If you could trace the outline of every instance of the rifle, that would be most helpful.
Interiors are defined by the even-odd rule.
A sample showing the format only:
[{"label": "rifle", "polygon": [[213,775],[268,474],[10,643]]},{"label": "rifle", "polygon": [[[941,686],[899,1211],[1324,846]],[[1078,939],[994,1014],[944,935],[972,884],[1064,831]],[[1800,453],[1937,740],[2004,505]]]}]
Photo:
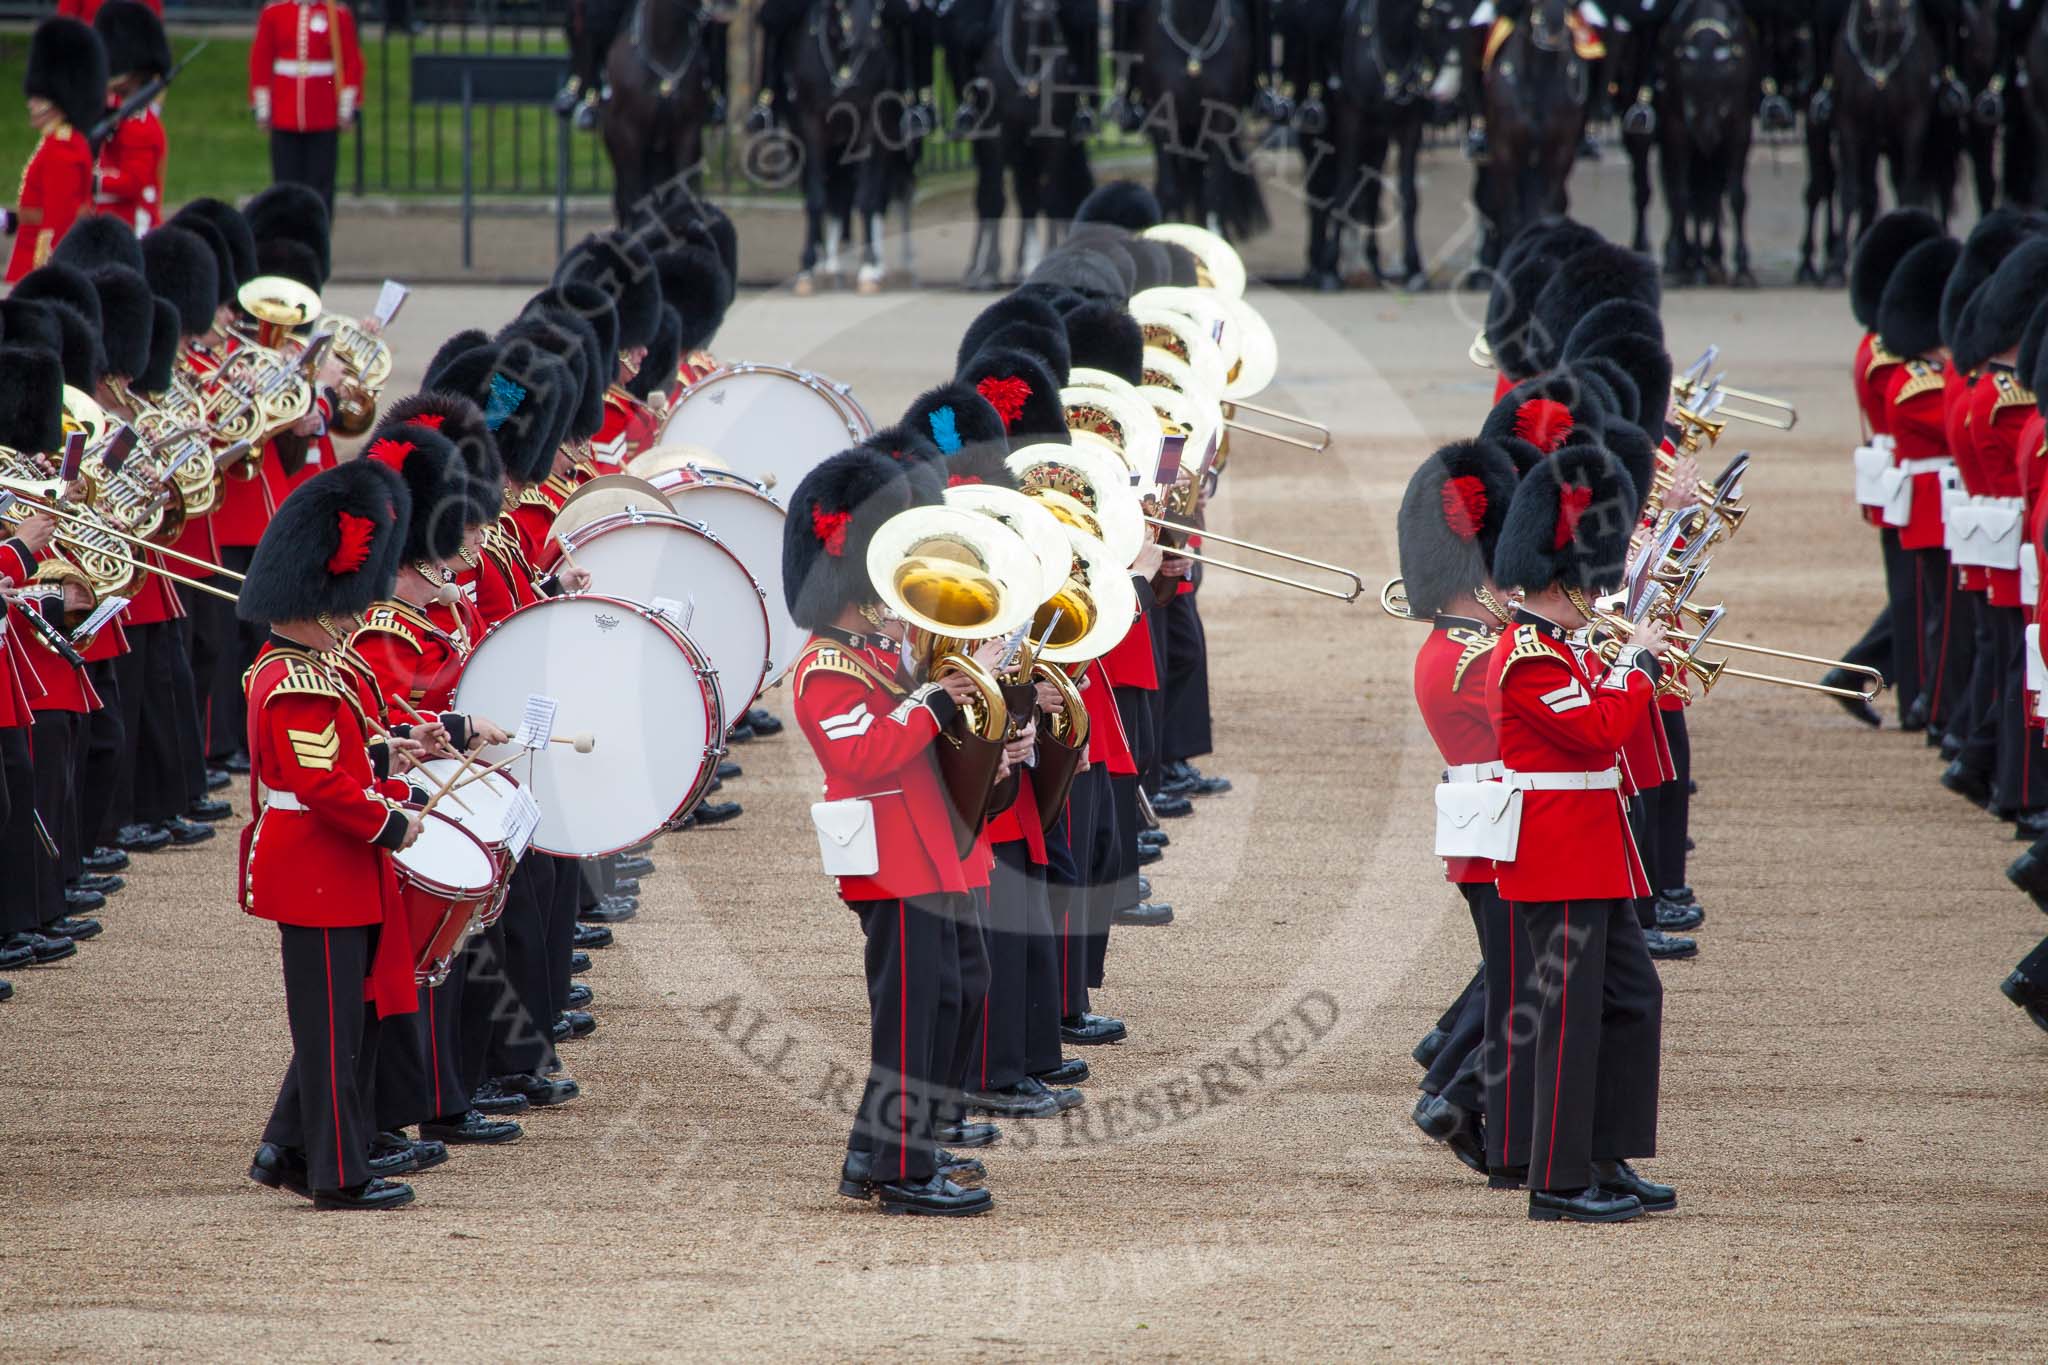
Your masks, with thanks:
[{"label": "rifle", "polygon": [[140,87],[88,131],[86,140],[95,156],[124,120],[150,105],[169,85],[209,44],[210,40],[203,40],[168,72],[155,77]]}]

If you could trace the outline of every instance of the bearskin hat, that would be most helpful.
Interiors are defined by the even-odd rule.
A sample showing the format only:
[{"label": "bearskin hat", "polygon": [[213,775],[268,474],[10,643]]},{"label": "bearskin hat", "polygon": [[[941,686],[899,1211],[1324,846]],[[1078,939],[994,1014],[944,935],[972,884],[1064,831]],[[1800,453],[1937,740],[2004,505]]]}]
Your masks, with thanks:
[{"label": "bearskin hat", "polygon": [[167,76],[175,65],[162,22],[154,11],[136,0],[107,0],[93,18],[92,25],[106,52],[110,77],[135,76],[145,81],[158,76]]},{"label": "bearskin hat", "polygon": [[1049,305],[1062,317],[1075,308],[1089,301],[1087,297],[1063,285],[1043,281],[1021,285],[1006,297],[1029,297]]},{"label": "bearskin hat", "polygon": [[233,306],[238,298],[240,281],[244,278],[235,270],[233,252],[225,235],[215,224],[202,218],[174,219],[167,226],[173,226],[199,240],[211,255],[213,266],[212,277],[215,282],[215,306]]},{"label": "bearskin hat", "polygon": [[1030,441],[1064,442],[1069,438],[1057,382],[1044,365],[1028,353],[997,347],[982,351],[955,375],[956,380],[973,388],[996,410],[1013,445]]},{"label": "bearskin hat", "polygon": [[1043,326],[1025,322],[1012,322],[989,335],[970,355],[989,349],[1005,349],[1022,351],[1041,361],[1061,386],[1067,382],[1072,366],[1069,337],[1065,325]]},{"label": "bearskin hat", "polygon": [[430,388],[436,387],[434,382],[443,369],[456,357],[476,348],[490,345],[490,336],[480,329],[470,328],[454,334],[434,353],[424,371],[424,386]]},{"label": "bearskin hat", "polygon": [[2030,314],[2018,344],[2014,365],[2014,372],[2023,384],[2027,383],[2038,367],[2044,338],[2048,338],[2048,299],[2042,299]]},{"label": "bearskin hat", "polygon": [[1132,236],[1121,244],[1132,260],[1135,271],[1133,286],[1134,295],[1153,288],[1170,286],[1176,284],[1174,265],[1168,251],[1169,244]]},{"label": "bearskin hat", "polygon": [[[118,217],[101,213],[79,217],[66,232],[52,253],[52,262],[86,272],[104,265],[124,266],[139,272],[144,267],[141,246],[131,227]],[[125,4],[134,0],[120,0]]]},{"label": "bearskin hat", "polygon": [[131,386],[142,395],[157,395],[169,390],[183,336],[179,315],[175,307],[167,300],[157,296],[153,301],[153,317],[148,361],[142,373],[135,378]]},{"label": "bearskin hat", "polygon": [[[2044,334],[2048,336],[2048,317],[2043,317],[2043,335],[2036,336],[2036,345],[2030,366],[2016,367],[2018,376],[2037,396],[2037,408],[2041,395],[2048,394],[2048,347],[2040,344]],[[2048,315],[2048,300],[2044,300],[2043,313]]]},{"label": "bearskin hat", "polygon": [[405,484],[411,507],[402,544],[403,561],[452,559],[460,551],[466,531],[475,523],[476,499],[469,485],[468,468],[450,440],[431,428],[414,423],[385,422],[365,449],[364,457],[397,471]]},{"label": "bearskin hat", "polygon": [[471,525],[483,525],[495,521],[502,509],[505,468],[482,410],[467,398],[455,393],[424,391],[386,406],[379,432],[400,425],[414,425],[436,431],[453,445],[467,472],[474,505]]},{"label": "bearskin hat", "polygon": [[1028,278],[1027,284],[1049,284],[1064,287],[1091,299],[1107,301],[1121,306],[1129,302],[1128,259],[1120,254],[1114,260],[1096,252],[1063,248],[1046,256]]},{"label": "bearskin hat", "polygon": [[1660,333],[1605,332],[1583,341],[1577,328],[1567,342],[1564,359],[1574,367],[1589,367],[1595,362],[1606,362],[1626,376],[1634,393],[1633,409],[1621,414],[1645,429],[1661,429],[1669,402],[1673,366]]},{"label": "bearskin hat", "polygon": [[1125,298],[1136,291],[1138,266],[1128,246],[1132,239],[1128,233],[1108,224],[1081,224],[1070,231],[1054,254],[1071,252],[1098,256],[1115,271]]},{"label": "bearskin hat", "polygon": [[1608,383],[1598,370],[1577,366],[1554,369],[1552,375],[1570,374],[1584,388],[1589,400],[1600,413],[1603,422],[1628,416],[1621,407],[1620,391]]},{"label": "bearskin hat", "polygon": [[1606,243],[1604,235],[1595,228],[1566,216],[1551,216],[1538,219],[1525,226],[1503,249],[1497,267],[1500,272],[1510,271],[1531,255],[1543,255],[1562,260],[1584,249]]},{"label": "bearskin hat", "polygon": [[655,393],[665,391],[677,376],[682,353],[680,342],[681,323],[676,310],[664,303],[661,308],[661,320],[654,337],[639,368],[625,386],[630,394],[644,403],[650,401]]},{"label": "bearskin hat", "polygon": [[2022,242],[2043,229],[2042,218],[2014,207],[2000,207],[1981,217],[1964,242],[1961,254],[1948,276],[1940,297],[1938,321],[1941,344],[1955,350],[1961,337],[1964,308],[2002,262]]},{"label": "bearskin hat", "polygon": [[1856,244],[1848,275],[1848,291],[1853,317],[1868,331],[1876,331],[1878,310],[1886,283],[1905,253],[1922,242],[1944,235],[1938,219],[1921,208],[1895,208],[1873,221]]},{"label": "bearskin hat", "polygon": [[2036,236],[2020,244],[2005,258],[1967,306],[1954,345],[1954,359],[1961,372],[1968,373],[2018,345],[2035,306],[2048,292],[2048,237]]},{"label": "bearskin hat", "polygon": [[1588,384],[1604,391],[1607,411],[1616,418],[1633,423],[1638,422],[1642,404],[1638,385],[1619,363],[1601,356],[1589,356],[1573,361],[1569,368],[1584,378]]},{"label": "bearskin hat", "polygon": [[1198,287],[1200,283],[1199,261],[1192,251],[1178,242],[1156,242],[1156,246],[1165,254],[1168,270],[1167,284],[1177,287]]},{"label": "bearskin hat", "polygon": [[1554,339],[1552,345],[1560,345],[1581,319],[1602,303],[1615,299],[1629,299],[1655,311],[1660,306],[1661,292],[1658,269],[1652,260],[1617,244],[1603,243],[1583,248],[1565,259],[1538,293],[1532,306],[1533,322],[1541,336]]},{"label": "bearskin hat", "polygon": [[1007,450],[1008,440],[1002,420],[996,409],[971,386],[955,382],[938,386],[919,396],[905,413],[901,424],[920,433],[932,442],[942,454],[949,456],[984,445],[1000,451]]},{"label": "bearskin hat", "polygon": [[0,334],[9,344],[34,347],[47,351],[54,356],[61,356],[64,340],[63,330],[58,323],[53,310],[46,302],[15,298],[0,299]]},{"label": "bearskin hat", "polygon": [[326,614],[341,617],[359,613],[392,592],[405,541],[411,503],[404,479],[378,459],[354,459],[312,477],[293,491],[276,512],[255,549],[236,607],[238,618],[259,624],[307,620]]},{"label": "bearskin hat", "polygon": [[1504,264],[1495,271],[1484,324],[1484,334],[1498,370],[1514,381],[1542,371],[1551,362],[1562,339],[1541,334],[1534,320],[1533,307],[1539,292],[1560,266],[1559,258],[1540,252],[1531,252],[1521,257],[1511,269]]},{"label": "bearskin hat", "polygon": [[945,456],[933,442],[909,425],[900,423],[873,433],[859,444],[885,456],[907,470],[922,499],[941,497],[945,483]]},{"label": "bearskin hat", "polygon": [[1567,361],[1583,349],[1603,339],[1619,336],[1647,336],[1659,339],[1660,350],[1664,333],[1663,321],[1656,309],[1633,299],[1617,298],[1599,304],[1575,322],[1561,343],[1560,356]]},{"label": "bearskin hat", "polygon": [[660,291],[655,285],[653,261],[647,250],[626,234],[592,234],[572,248],[557,267],[553,282],[558,285],[574,279],[598,287],[613,301],[618,312],[618,349],[631,351],[648,346],[659,320]]},{"label": "bearskin hat", "polygon": [[1424,461],[1409,481],[1400,507],[1397,521],[1399,560],[1411,611],[1424,618],[1435,616],[1456,596],[1486,585],[1494,552],[1518,482],[1517,470],[1505,450],[1493,443],[1481,440],[1456,442],[1440,448]]},{"label": "bearskin hat", "polygon": [[608,378],[616,373],[621,349],[618,312],[610,297],[594,285],[574,280],[552,287],[534,296],[522,309],[521,316],[543,316],[580,334],[580,330],[563,322],[561,314],[584,323],[590,333],[587,360],[594,369]]},{"label": "bearskin hat", "polygon": [[1578,434],[1596,436],[1604,427],[1607,414],[1582,376],[1569,372],[1554,372],[1521,382],[1501,398],[1490,411],[1479,432],[1479,439],[1503,444],[1519,439],[1543,454],[1553,453]]},{"label": "bearskin hat", "polygon": [[813,630],[832,624],[845,608],[876,602],[878,596],[867,572],[866,555],[874,533],[887,519],[913,506],[930,504],[942,497],[914,482],[906,468],[865,444],[832,455],[805,475],[791,496],[785,527],[782,565],[785,602],[795,623]]},{"label": "bearskin hat", "polygon": [[1640,517],[1643,502],[1649,495],[1651,478],[1654,471],[1657,447],[1643,429],[1625,420],[1611,420],[1598,434],[1584,433],[1569,445],[1600,447],[1613,456],[1627,475],[1637,500],[1635,512]]},{"label": "bearskin hat", "polygon": [[707,348],[723,323],[734,294],[733,285],[715,251],[702,246],[688,245],[659,252],[654,259],[661,297],[677,316],[680,326],[678,336],[679,356]]},{"label": "bearskin hat", "polygon": [[1143,232],[1162,223],[1163,211],[1153,191],[1136,180],[1116,180],[1102,183],[1086,196],[1074,212],[1073,223],[1101,223],[1110,224],[1134,234]]},{"label": "bearskin hat", "polygon": [[985,443],[964,448],[946,457],[942,466],[947,488],[967,484],[981,484],[1012,490],[1020,488],[1018,477],[1009,469],[1002,445]]},{"label": "bearskin hat", "polygon": [[258,273],[271,273],[260,260],[262,245],[279,240],[293,242],[309,251],[315,258],[319,280],[311,285],[320,289],[331,272],[331,219],[320,193],[302,184],[279,182],[254,195],[242,213],[259,249]]},{"label": "bearskin hat", "polygon": [[999,298],[981,311],[966,327],[956,354],[956,369],[966,364],[998,332],[1015,323],[1024,323],[1043,328],[1061,328],[1061,313],[1043,299],[1030,294],[1012,293]]},{"label": "bearskin hat", "polygon": [[276,276],[295,281],[318,293],[325,286],[326,271],[316,251],[303,243],[291,239],[267,237],[260,241],[257,250],[258,276]]},{"label": "bearskin hat", "polygon": [[435,373],[432,385],[437,392],[457,395],[476,405],[493,437],[507,479],[520,484],[535,484],[547,478],[564,432],[564,412],[574,410],[577,380],[562,360],[522,339],[501,343],[489,342],[447,359]]},{"label": "bearskin hat", "polygon": [[566,366],[571,385],[563,396],[567,404],[567,439],[584,440],[595,436],[604,424],[603,401],[609,378],[592,375],[591,358],[596,346],[594,330],[573,315],[543,313],[519,319],[498,332],[498,342],[521,340],[556,357]]},{"label": "bearskin hat", "polygon": [[107,265],[94,270],[89,277],[99,299],[102,321],[100,335],[106,350],[108,368],[111,373],[129,381],[144,373],[148,365],[155,319],[155,299],[145,278],[137,271],[118,265]]},{"label": "bearskin hat", "polygon": [[106,372],[108,363],[99,328],[69,304],[52,299],[40,301],[58,323],[62,333],[61,356],[66,384],[88,394],[93,393]]},{"label": "bearskin hat", "polygon": [[106,114],[107,54],[99,36],[88,26],[72,18],[54,17],[41,22],[32,34],[23,80],[24,97],[42,97],[55,105],[65,122],[81,133],[89,130]]},{"label": "bearskin hat", "polygon": [[248,220],[240,210],[219,198],[203,197],[187,202],[171,220],[182,224],[197,220],[210,224],[218,232],[228,248],[232,275],[238,286],[258,274],[256,242]]},{"label": "bearskin hat", "polygon": [[100,299],[90,280],[83,272],[64,265],[51,263],[29,272],[15,284],[10,297],[24,300],[58,302],[71,307],[96,331],[102,324]]},{"label": "bearskin hat", "polygon": [[1922,243],[1906,252],[1884,287],[1878,311],[1878,331],[1882,345],[1891,353],[1907,360],[1929,355],[1942,347],[1940,319],[1946,284],[1958,265],[1964,247],[1953,238],[1939,238]]},{"label": "bearskin hat", "polygon": [[1107,303],[1091,302],[1069,312],[1064,319],[1073,365],[1105,371],[1135,385],[1143,382],[1144,335],[1141,326],[1124,309]]},{"label": "bearskin hat", "polygon": [[26,453],[54,454],[63,444],[63,392],[65,377],[60,359],[54,351],[38,346],[11,341],[0,345],[0,372],[7,374],[7,382],[0,386],[0,446]]},{"label": "bearskin hat", "polygon": [[1623,578],[1630,537],[1636,523],[1637,493],[1617,458],[1597,445],[1574,443],[1524,473],[1510,504],[1494,557],[1494,581],[1504,588],[1538,591],[1557,585],[1601,594],[1618,586]]}]

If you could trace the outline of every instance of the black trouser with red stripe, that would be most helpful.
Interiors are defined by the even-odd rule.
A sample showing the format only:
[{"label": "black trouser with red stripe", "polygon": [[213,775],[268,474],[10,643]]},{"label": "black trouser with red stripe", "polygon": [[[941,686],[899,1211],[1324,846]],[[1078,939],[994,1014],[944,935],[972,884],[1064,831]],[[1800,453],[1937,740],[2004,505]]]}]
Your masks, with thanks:
[{"label": "black trouser with red stripe", "polygon": [[1438,1025],[1449,1037],[1419,1084],[1420,1089],[1469,1111],[1481,1111],[1485,1101],[1483,1067],[1486,1032],[1485,948],[1487,937],[1485,914],[1488,907],[1500,904],[1492,882],[1457,884],[1468,907],[1482,955],[1482,965]]},{"label": "black trouser with red stripe", "polygon": [[552,1030],[554,1011],[548,952],[549,916],[555,896],[558,860],[530,850],[515,867],[491,952],[479,952],[468,959],[477,977],[464,992],[469,1021],[461,1028],[465,1037],[476,1027],[489,1039],[487,1071],[492,1076],[539,1072],[554,1061]]},{"label": "black trouser with red stripe", "polygon": [[945,961],[949,981],[942,992],[934,1073],[944,1084],[944,1094],[939,1122],[957,1122],[966,1119],[964,1090],[980,1087],[974,1070],[982,1048],[992,971],[984,929],[990,888],[974,888],[965,899],[958,917],[949,920],[944,929]]},{"label": "black trouser with red stripe", "polygon": [[943,1084],[938,1068],[950,1043],[940,1042],[940,1023],[949,1010],[957,1021],[959,998],[947,999],[948,988],[958,989],[958,974],[949,969],[956,951],[949,929],[965,912],[966,895],[943,893],[918,898],[850,902],[866,937],[864,962],[871,1018],[871,1065],[847,1149],[868,1153],[874,1180],[922,1182],[934,1175],[934,1127]]},{"label": "black trouser with red stripe", "polygon": [[[121,717],[128,739],[128,753],[122,764],[113,804],[115,824],[159,824],[183,814],[190,807],[189,778],[182,768],[174,708],[181,702],[176,686],[176,668],[169,650],[179,623],[167,622],[128,628],[131,649],[115,661]],[[95,831],[95,838],[104,838],[112,831]]]},{"label": "black trouser with red stripe", "polygon": [[984,928],[990,969],[984,1024],[968,1079],[969,1089],[994,1090],[1018,1084],[1034,1071],[1048,1070],[1060,1063],[1057,945],[1051,931],[1050,902],[1045,868],[1033,862],[1028,846],[1022,838],[995,845],[989,912]]},{"label": "black trouser with red stripe", "polygon": [[1098,936],[1105,946],[1119,863],[1116,803],[1106,765],[1096,764],[1075,776],[1066,813],[1066,842],[1072,857],[1072,881],[1064,881],[1058,863],[1053,864],[1052,913],[1060,948],[1061,991],[1067,1017],[1088,1013],[1088,989],[1100,979],[1091,980],[1090,963],[1102,961],[1090,951]]},{"label": "black trouser with red stripe", "polygon": [[0,856],[7,868],[19,870],[0,879],[0,937],[36,931],[42,923],[35,879],[31,872],[37,856],[33,820],[35,796],[33,766],[30,755],[30,730],[26,725],[0,729]]},{"label": "black trouser with red stripe", "polygon": [[2041,754],[2039,737],[2027,724],[2028,701],[2025,686],[2025,624],[2020,607],[1986,607],[1997,655],[1997,758],[1993,778],[1993,807],[2002,814],[2029,812],[2048,804],[2048,755]]},{"label": "black trouser with red stripe", "polygon": [[34,810],[40,817],[42,833],[33,836],[34,859],[33,864],[39,922],[46,926],[67,916],[58,839],[62,836],[65,812],[70,809],[73,795],[73,744],[84,716],[70,711],[49,710],[36,713],[33,729],[34,781]]},{"label": "black trouser with red stripe", "polygon": [[1916,609],[1921,632],[1923,676],[1931,722],[1945,733],[1951,728],[1967,697],[1971,655],[1974,645],[1974,597],[1955,587],[1955,574],[1943,549],[1909,550],[1917,577]]},{"label": "black trouser with red stripe", "polygon": [[368,1148],[375,1129],[372,1099],[380,1023],[365,1003],[365,981],[380,928],[374,925],[327,929],[280,925],[284,983],[293,1054],[262,1140],[303,1155],[314,1190],[350,1189],[369,1179]]},{"label": "black trouser with red stripe", "polygon": [[1163,612],[1167,662],[1162,684],[1165,695],[1165,723],[1161,738],[1161,757],[1164,762],[1182,762],[1209,754],[1213,749],[1205,632],[1199,613],[1197,592],[1188,592],[1171,597]]},{"label": "black trouser with red stripe", "polygon": [[459,953],[447,979],[438,987],[420,989],[417,1012],[386,1022],[379,1032],[374,1102],[377,1128],[394,1131],[441,1117],[458,1117],[468,1110],[470,1085],[464,1071],[460,1032],[463,1003],[465,956]]},{"label": "black trouser with red stripe", "polygon": [[1514,903],[1511,914],[1510,1053],[1502,1084],[1506,1114],[1515,1114],[1515,1092],[1526,1085],[1530,1118],[1525,1132],[1504,1124],[1502,1159],[1509,1166],[1527,1165],[1530,1190],[1579,1190],[1593,1183],[1592,1162],[1654,1156],[1657,1120],[1662,990],[1628,898]]}]

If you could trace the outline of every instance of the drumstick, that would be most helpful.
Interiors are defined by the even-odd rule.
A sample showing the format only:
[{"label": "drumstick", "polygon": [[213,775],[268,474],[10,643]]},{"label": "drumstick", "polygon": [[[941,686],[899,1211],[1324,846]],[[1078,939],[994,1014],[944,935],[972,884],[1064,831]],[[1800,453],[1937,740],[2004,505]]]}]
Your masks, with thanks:
[{"label": "drumstick", "polygon": [[478,771],[454,784],[456,788],[483,780],[497,773],[527,753],[525,749],[520,749],[497,763]]},{"label": "drumstick", "polygon": [[595,746],[595,737],[587,732],[569,736],[551,736],[549,742],[555,744],[572,745],[577,753],[587,754],[593,751]]},{"label": "drumstick", "polygon": [[[450,779],[436,792],[425,809],[430,809],[443,795],[450,795],[450,789],[455,778],[459,777],[471,767],[472,759],[450,749],[451,755],[461,761],[460,765]],[[423,724],[439,722],[427,722],[419,712],[401,697],[391,695],[389,701],[404,710],[415,722]],[[474,814],[473,810],[458,797],[450,797],[466,813]]]},{"label": "drumstick", "polygon": [[433,810],[438,803],[445,797],[455,800],[457,805],[466,811],[471,810],[457,797],[453,797],[452,790],[468,767],[467,761],[454,771],[429,798],[420,811],[422,815]]}]

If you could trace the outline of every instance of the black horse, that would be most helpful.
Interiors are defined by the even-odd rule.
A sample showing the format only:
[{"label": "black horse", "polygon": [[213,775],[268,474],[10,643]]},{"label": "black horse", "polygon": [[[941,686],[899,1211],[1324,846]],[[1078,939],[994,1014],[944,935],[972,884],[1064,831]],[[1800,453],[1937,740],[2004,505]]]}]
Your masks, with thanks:
[{"label": "black horse", "polygon": [[708,38],[716,13],[700,0],[634,0],[630,15],[605,54],[604,74],[611,93],[602,106],[601,129],[614,172],[614,213],[622,226],[632,205],[658,187],[685,180],[693,186],[700,177],[704,131],[709,121],[713,96],[706,78],[711,60]]},{"label": "black horse", "polygon": [[1248,34],[1255,29],[1247,6],[1259,0],[1134,0],[1135,76],[1144,114],[1140,129],[1149,136],[1155,150],[1155,192],[1167,219],[1203,224],[1229,238],[1242,239],[1264,231],[1269,222],[1259,185],[1253,174],[1242,134],[1244,104],[1252,90],[1253,58]]},{"label": "black horse", "polygon": [[[2034,77],[2015,95],[2013,116],[2008,125],[2009,161],[2009,183],[2014,202],[2038,208],[2048,187],[2048,78]],[[2048,7],[2043,8],[2024,40],[2022,59],[2028,72],[2048,73]]]},{"label": "black horse", "polygon": [[[1634,250],[1648,252],[1647,207],[1651,197],[1649,162],[1654,137],[1667,209],[1665,271],[1674,283],[1755,285],[1746,238],[1746,162],[1751,143],[1751,115],[1761,92],[1760,49],[1755,27],[1735,0],[1685,0],[1662,29],[1656,63],[1662,75],[1655,95],[1656,133],[1626,135],[1632,163],[1635,212]],[[1722,235],[1722,200],[1727,199],[1735,237],[1734,274],[1727,274]]]},{"label": "black horse", "polygon": [[821,254],[826,272],[837,283],[844,279],[838,250],[852,219],[858,216],[864,240],[856,280],[862,292],[878,291],[885,275],[882,257],[885,209],[908,180],[910,149],[902,135],[905,107],[881,0],[814,0],[795,39],[789,63],[792,121],[799,147],[807,223],[801,268],[794,285],[799,294],[811,292]]},{"label": "black horse", "polygon": [[[1845,253],[1841,235],[1837,196],[1838,170],[1829,122],[1810,116],[1802,125],[1807,162],[1807,174],[1804,187],[1805,227],[1800,246],[1800,259],[1795,278],[1800,284],[1839,285],[1844,281],[1839,268]],[[1817,248],[1821,263],[1829,270],[1826,279],[1815,265]]]},{"label": "black horse", "polygon": [[1484,74],[1483,99],[1491,151],[1475,176],[1474,201],[1485,227],[1479,263],[1486,268],[1496,264],[1501,250],[1525,225],[1547,214],[1564,214],[1568,208],[1567,186],[1585,128],[1591,79],[1589,63],[1577,53],[1567,21],[1568,0],[1537,0],[1500,46]]},{"label": "black horse", "polygon": [[1998,11],[2005,0],[1957,0],[1955,46],[1957,76],[1969,97],[1969,108],[1953,116],[1938,108],[1930,124],[1930,143],[1923,166],[1944,223],[1955,211],[1962,161],[1969,163],[1979,216],[1991,210],[1998,196],[1997,154],[1998,132],[2005,115],[2005,95],[1994,83],[2000,73],[2003,55],[1999,48]]},{"label": "black horse", "polygon": [[1380,261],[1381,196],[1389,150],[1400,156],[1399,194],[1402,241],[1402,271],[1396,278],[1406,289],[1423,289],[1429,285],[1418,242],[1417,162],[1423,132],[1431,116],[1430,96],[1450,42],[1448,0],[1347,0],[1342,14],[1342,40],[1329,83],[1329,138],[1335,149],[1334,198],[1326,203],[1311,193],[1310,283],[1325,290],[1338,286],[1341,232],[1345,226],[1362,229],[1366,263],[1375,281],[1388,282]]},{"label": "black horse", "polygon": [[[1862,233],[1880,213],[1879,161],[1888,162],[1894,195],[1901,205],[1933,207],[1933,197],[1924,174],[1924,158],[1935,108],[1939,55],[1917,0],[1856,0],[1837,38],[1832,67],[1836,97],[1832,124],[1839,158],[1842,208],[1842,249],[1852,252]],[[1829,261],[1830,278],[1845,267],[1839,255]]]},{"label": "black horse", "polygon": [[[1074,133],[1083,87],[1093,89],[1097,73],[1084,72],[1062,38],[1058,0],[996,0],[989,24],[979,31],[956,31],[947,36],[948,50],[972,53],[971,80],[976,86],[974,121],[965,134],[973,148],[976,170],[977,235],[964,283],[970,288],[997,288],[1002,282],[1000,224],[1006,207],[1005,176],[1007,171],[1022,221],[1014,274],[1018,279],[1030,273],[1094,185],[1085,145]],[[957,4],[950,14],[959,14],[969,7]]]}]

